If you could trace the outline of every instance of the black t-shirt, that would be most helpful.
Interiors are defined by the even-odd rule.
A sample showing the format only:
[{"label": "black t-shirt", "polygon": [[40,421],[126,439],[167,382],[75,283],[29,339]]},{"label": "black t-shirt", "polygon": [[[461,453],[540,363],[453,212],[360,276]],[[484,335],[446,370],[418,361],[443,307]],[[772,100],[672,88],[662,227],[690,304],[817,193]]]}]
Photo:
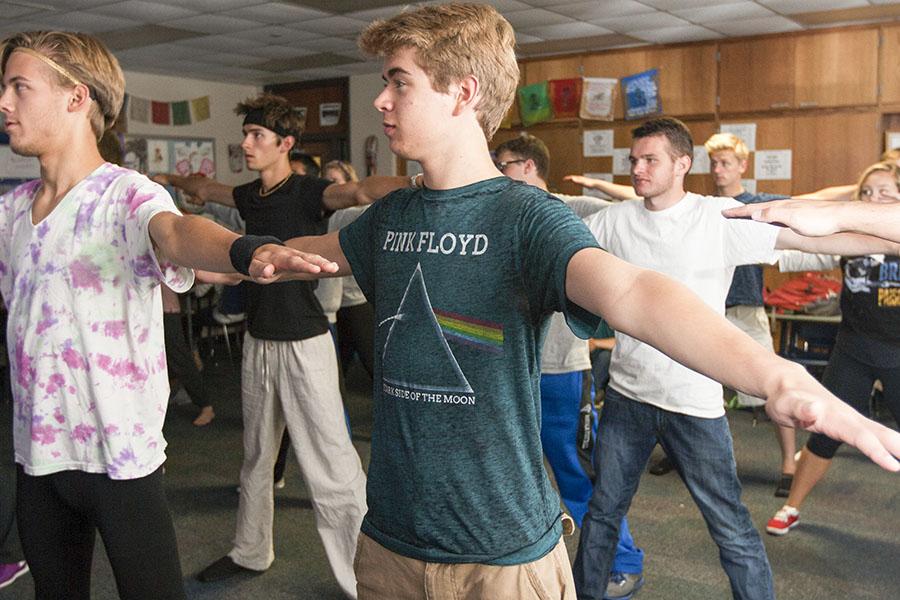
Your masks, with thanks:
[{"label": "black t-shirt", "polygon": [[845,275],[841,294],[842,332],[849,331],[878,341],[893,347],[893,354],[897,354],[897,350],[900,345],[900,257],[892,256],[877,257],[872,256],[842,258],[841,265]]},{"label": "black t-shirt", "polygon": [[[257,180],[234,188],[233,196],[237,209],[246,223],[246,233],[254,235],[272,235],[283,240],[300,236],[326,234],[327,220],[331,213],[323,205],[323,192],[331,182],[323,179],[294,175],[280,188],[270,195],[260,197],[261,180]],[[247,298],[248,331],[254,338],[281,341],[298,341],[325,333],[328,329],[327,320],[314,293],[315,282],[293,281],[268,285],[249,284]]]}]

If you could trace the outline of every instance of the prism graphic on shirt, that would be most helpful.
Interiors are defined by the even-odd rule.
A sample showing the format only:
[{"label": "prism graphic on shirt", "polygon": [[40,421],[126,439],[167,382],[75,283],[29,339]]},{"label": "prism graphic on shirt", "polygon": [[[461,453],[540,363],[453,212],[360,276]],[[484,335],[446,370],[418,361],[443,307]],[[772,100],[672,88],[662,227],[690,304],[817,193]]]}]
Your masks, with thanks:
[{"label": "prism graphic on shirt", "polygon": [[[395,315],[382,322],[379,326],[390,324],[383,351],[383,393],[396,398],[427,403],[475,405],[475,394],[450,347],[430,301],[421,267],[418,263],[408,284]],[[406,372],[405,366],[422,363],[423,357],[427,357],[428,372],[415,380],[400,378],[394,374]],[[502,330],[498,337],[502,345]]]}]

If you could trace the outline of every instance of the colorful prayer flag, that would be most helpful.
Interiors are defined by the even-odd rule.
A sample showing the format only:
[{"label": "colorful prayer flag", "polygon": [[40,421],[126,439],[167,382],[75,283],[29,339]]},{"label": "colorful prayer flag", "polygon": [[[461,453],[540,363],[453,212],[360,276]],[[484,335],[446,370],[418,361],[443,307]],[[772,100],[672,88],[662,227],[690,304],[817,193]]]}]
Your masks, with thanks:
[{"label": "colorful prayer flag", "polygon": [[160,125],[171,125],[170,114],[170,104],[167,102],[163,102],[151,101],[152,123]]},{"label": "colorful prayer flag", "polygon": [[552,120],[553,116],[548,87],[548,82],[544,81],[519,88],[518,92],[520,112],[523,124],[526,127],[536,123]]},{"label": "colorful prayer flag", "polygon": [[582,82],[581,78],[573,78],[571,79],[558,79],[549,81],[549,94],[551,99],[554,116],[558,119],[565,118],[578,118],[579,106],[581,96]]},{"label": "colorful prayer flag", "polygon": [[171,102],[172,114],[172,125],[186,125],[191,123],[190,112],[188,101]]}]

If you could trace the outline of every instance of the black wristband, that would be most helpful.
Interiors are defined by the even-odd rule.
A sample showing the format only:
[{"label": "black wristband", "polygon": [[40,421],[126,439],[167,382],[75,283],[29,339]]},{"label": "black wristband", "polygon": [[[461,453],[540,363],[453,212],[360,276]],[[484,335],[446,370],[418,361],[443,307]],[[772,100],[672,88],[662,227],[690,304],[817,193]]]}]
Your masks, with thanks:
[{"label": "black wristband", "polygon": [[284,245],[282,241],[274,236],[245,235],[236,239],[230,247],[229,254],[232,265],[237,272],[245,275],[249,275],[249,268],[255,251],[260,247],[267,244],[271,244]]}]

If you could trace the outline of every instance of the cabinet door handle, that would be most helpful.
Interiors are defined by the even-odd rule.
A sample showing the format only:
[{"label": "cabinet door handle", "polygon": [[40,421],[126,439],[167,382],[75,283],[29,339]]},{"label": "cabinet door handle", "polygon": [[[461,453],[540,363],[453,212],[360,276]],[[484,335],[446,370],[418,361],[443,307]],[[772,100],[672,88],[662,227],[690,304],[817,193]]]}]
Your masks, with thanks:
[{"label": "cabinet door handle", "polygon": [[770,108],[787,108],[791,105],[790,104],[789,102],[778,102],[770,104]]},{"label": "cabinet door handle", "polygon": [[815,101],[803,101],[798,104],[802,108],[811,107],[815,107],[819,104]]}]

